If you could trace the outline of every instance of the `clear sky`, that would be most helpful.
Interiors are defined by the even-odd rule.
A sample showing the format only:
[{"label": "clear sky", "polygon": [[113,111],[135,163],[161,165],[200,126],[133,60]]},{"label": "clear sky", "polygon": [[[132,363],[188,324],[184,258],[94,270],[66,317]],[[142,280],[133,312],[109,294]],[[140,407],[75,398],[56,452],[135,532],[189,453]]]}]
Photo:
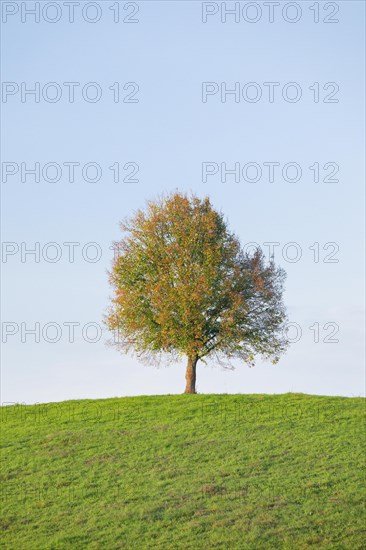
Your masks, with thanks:
[{"label": "clear sky", "polygon": [[[364,1],[277,3],[241,2],[237,15],[220,13],[221,2],[171,1],[119,2],[106,1],[90,3],[81,1],[74,8],[74,22],[70,22],[72,8],[64,2],[39,3],[39,22],[23,9],[38,9],[35,2],[2,2],[2,163],[2,402],[48,402],[69,399],[183,392],[185,363],[155,370],[104,345],[109,335],[99,331],[110,293],[106,276],[112,260],[111,242],[119,237],[119,221],[163,191],[186,190],[211,197],[213,204],[227,215],[231,229],[246,243],[258,242],[266,253],[274,242],[275,259],[287,272],[285,299],[292,324],[289,335],[294,342],[277,366],[259,362],[254,370],[238,363],[235,372],[198,364],[197,391],[204,393],[271,393],[298,392],[333,395],[364,395],[365,385],[364,354]],[[29,171],[39,162],[39,182]],[[70,342],[70,322],[74,324],[74,342]],[[39,257],[24,252],[39,247]],[[39,97],[25,92],[38,87]],[[36,327],[39,332],[39,337],[26,332]]]}]

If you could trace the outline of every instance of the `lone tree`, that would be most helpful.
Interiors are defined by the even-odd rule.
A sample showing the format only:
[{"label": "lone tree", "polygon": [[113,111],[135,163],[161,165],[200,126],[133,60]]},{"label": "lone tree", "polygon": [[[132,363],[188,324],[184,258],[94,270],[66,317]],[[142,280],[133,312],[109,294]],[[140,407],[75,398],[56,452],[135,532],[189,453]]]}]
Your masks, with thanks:
[{"label": "lone tree", "polygon": [[260,248],[251,254],[244,253],[236,236],[230,232],[222,214],[213,209],[208,196],[204,199],[175,192],[159,200],[148,202],[146,211],[138,210],[134,217],[121,223],[124,239],[114,244],[117,251],[110,274],[110,282],[114,290],[114,296],[106,320],[107,327],[119,335],[115,346],[125,352],[134,350],[140,358],[160,358],[167,353],[176,358],[188,356],[185,393],[196,393],[196,366],[198,361],[213,357],[224,367],[233,368],[229,359],[240,358],[250,366],[254,366],[254,355],[259,354],[275,363],[287,346],[284,325],[286,314],[282,299],[284,272],[271,261],[266,263]]}]

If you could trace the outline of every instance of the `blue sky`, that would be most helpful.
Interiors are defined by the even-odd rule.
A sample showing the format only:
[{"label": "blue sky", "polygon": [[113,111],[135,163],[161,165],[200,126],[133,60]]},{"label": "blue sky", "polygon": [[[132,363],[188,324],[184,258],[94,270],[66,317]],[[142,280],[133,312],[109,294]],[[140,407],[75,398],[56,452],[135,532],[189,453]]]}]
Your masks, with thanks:
[{"label": "blue sky", "polygon": [[[95,337],[90,323],[101,324],[110,293],[106,273],[112,261],[111,242],[119,237],[119,221],[163,191],[184,190],[210,196],[214,205],[225,213],[234,232],[246,243],[275,243],[275,259],[287,272],[285,299],[291,322],[296,323],[291,333],[293,340],[300,326],[301,337],[276,366],[259,362],[254,370],[238,363],[235,371],[227,372],[201,364],[198,368],[198,391],[205,393],[281,393],[291,391],[319,394],[364,395],[364,147],[364,2],[353,1],[319,4],[319,23],[314,22],[313,2],[298,2],[284,12],[285,1],[276,8],[273,24],[269,22],[265,4],[255,1],[246,18],[260,17],[256,24],[244,20],[242,10],[238,24],[231,15],[222,23],[220,11],[202,22],[202,10],[214,10],[222,4],[184,1],[138,2],[137,23],[113,23],[112,1],[97,3],[100,20],[94,24],[84,20],[79,2],[72,24],[63,1],[44,15],[40,10],[40,22],[21,12],[21,2],[8,2],[2,26],[2,79],[8,92],[19,86],[19,92],[2,96],[3,170],[2,195],[2,318],[3,326],[2,373],[2,401],[35,403],[81,398],[183,392],[184,362],[161,370],[145,366],[105,345],[108,336],[104,331],[98,343],[87,342]],[[239,162],[240,181],[229,175],[221,181],[221,171],[202,181],[202,166],[206,162],[232,169]],[[288,163],[296,163],[302,173],[298,181],[285,181],[281,172]],[[22,81],[27,89],[40,85],[40,102],[30,95],[21,97]],[[120,99],[138,89],[136,102],[113,101],[118,81]],[[202,102],[202,84],[206,81],[219,91]],[[121,17],[129,17],[137,3],[120,2]],[[81,170],[88,163],[95,163],[103,175],[93,183],[94,172]],[[40,182],[25,172],[21,165],[30,168],[39,162]],[[259,165],[262,175],[259,181],[245,181],[241,172],[247,168],[250,180]],[[20,252],[40,246],[40,262]],[[60,179],[53,183],[54,165],[45,170],[46,163],[55,163],[61,168]],[[69,103],[67,82],[75,82],[75,101]],[[120,164],[120,182],[114,182],[110,165]],[[121,181],[138,165],[137,182]],[[239,98],[220,95],[220,91],[239,88]],[[76,323],[74,343],[69,342],[69,328],[63,323]],[[75,179],[71,183],[66,163],[75,162]],[[86,101],[82,94],[91,99],[96,89],[103,92],[99,102]],[[268,179],[268,163],[276,163],[274,182]],[[40,341],[26,331],[39,323]],[[275,82],[273,103],[268,100],[268,82]],[[256,90],[263,95],[256,103],[246,100]],[[50,343],[57,330],[48,323],[58,323],[60,340]],[[76,244],[74,262],[69,261],[70,242]],[[296,24],[284,20],[296,16],[295,9],[302,12]],[[319,182],[314,181],[314,163],[319,163]],[[323,181],[337,167],[336,181]],[[48,101],[57,90],[62,92],[58,102]],[[292,93],[301,90],[301,99],[291,103]],[[60,20],[52,24],[45,20],[60,13]],[[101,257],[96,262],[88,261],[96,250]],[[56,252],[62,255],[57,263],[49,260]],[[290,165],[287,180],[296,179]],[[339,19],[338,23],[325,23],[323,19]],[[298,262],[289,261],[301,250]],[[95,17],[91,7],[86,17]],[[319,102],[313,101],[318,88]]]}]

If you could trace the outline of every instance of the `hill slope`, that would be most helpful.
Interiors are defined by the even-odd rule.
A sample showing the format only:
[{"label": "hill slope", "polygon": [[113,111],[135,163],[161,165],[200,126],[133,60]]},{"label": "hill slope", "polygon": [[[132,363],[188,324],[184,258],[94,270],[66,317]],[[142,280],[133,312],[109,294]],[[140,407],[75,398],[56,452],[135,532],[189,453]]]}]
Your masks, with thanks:
[{"label": "hill slope", "polygon": [[169,549],[272,549],[334,548],[355,550],[365,548],[364,475],[364,399],[287,394],[283,395],[181,395],[74,401],[43,405],[2,407],[2,547],[8,549]]}]

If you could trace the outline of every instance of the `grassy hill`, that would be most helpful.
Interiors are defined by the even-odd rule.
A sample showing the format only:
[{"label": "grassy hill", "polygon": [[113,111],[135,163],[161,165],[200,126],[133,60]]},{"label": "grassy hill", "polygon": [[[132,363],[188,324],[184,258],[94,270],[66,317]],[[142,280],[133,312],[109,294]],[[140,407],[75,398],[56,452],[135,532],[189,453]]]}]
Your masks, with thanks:
[{"label": "grassy hill", "polygon": [[357,550],[365,547],[365,498],[364,399],[287,394],[283,395],[178,395],[73,401],[43,405],[2,407],[2,470],[2,548],[7,549],[203,549],[280,549],[299,550],[304,548]]}]

